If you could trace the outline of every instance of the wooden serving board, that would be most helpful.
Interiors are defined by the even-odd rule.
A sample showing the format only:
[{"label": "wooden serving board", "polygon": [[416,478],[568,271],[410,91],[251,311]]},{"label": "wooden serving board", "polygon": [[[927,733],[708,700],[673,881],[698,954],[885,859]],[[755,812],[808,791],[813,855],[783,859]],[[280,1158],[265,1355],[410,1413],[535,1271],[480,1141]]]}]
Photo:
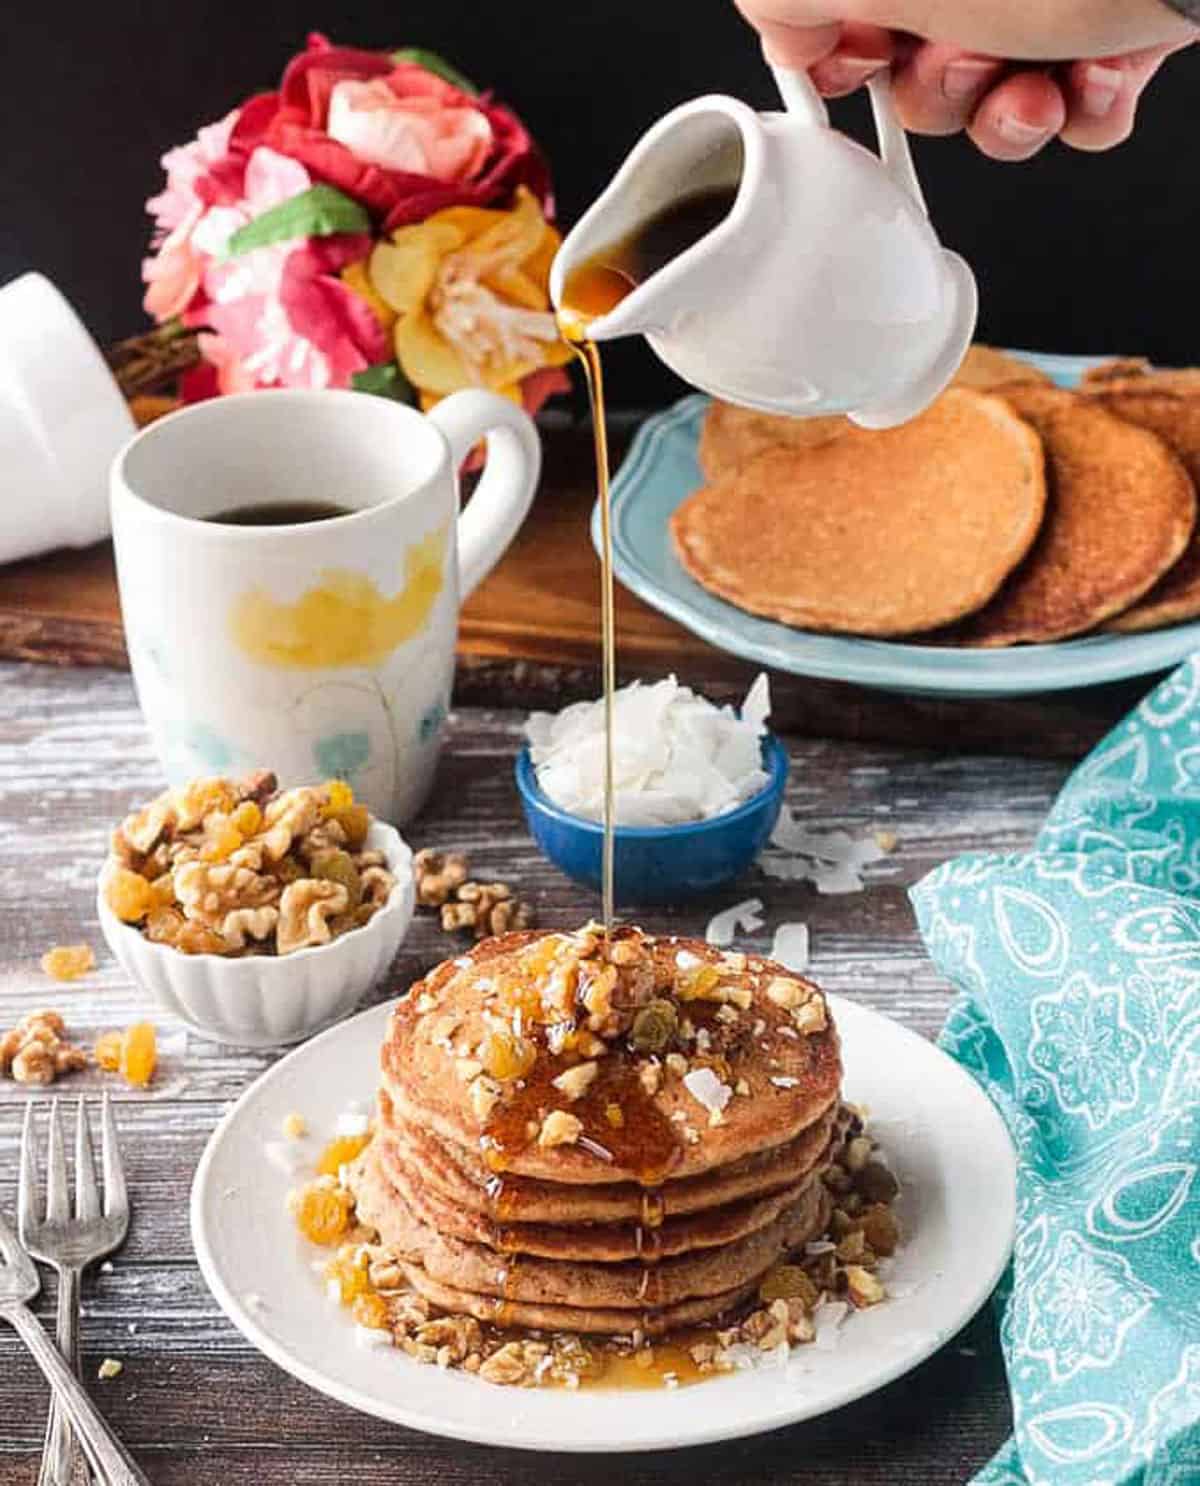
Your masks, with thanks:
[{"label": "wooden serving board", "polygon": [[[481,705],[552,706],[599,692],[599,569],[588,531],[595,487],[590,430],[556,423],[545,430],[545,472],[533,512],[504,559],[464,606],[460,625],[457,700]],[[1149,687],[1145,681],[1039,698],[970,702],[897,696],[832,682],[778,674],[772,678],[776,726],[807,735],[934,747],[1072,757],[1085,752]],[[110,543],[0,567],[0,659],[39,661],[56,665],[128,668]],[[738,700],[759,668],[718,650],[617,585],[618,662],[624,679],[672,672],[719,700]],[[614,461],[621,459],[633,427],[613,429]]]}]

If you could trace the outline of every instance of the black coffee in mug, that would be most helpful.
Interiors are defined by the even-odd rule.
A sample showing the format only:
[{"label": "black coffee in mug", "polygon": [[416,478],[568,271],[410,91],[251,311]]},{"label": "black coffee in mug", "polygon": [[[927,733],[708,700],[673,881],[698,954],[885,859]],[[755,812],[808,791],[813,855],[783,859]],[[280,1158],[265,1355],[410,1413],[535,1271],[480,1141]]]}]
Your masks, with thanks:
[{"label": "black coffee in mug", "polygon": [[204,519],[216,523],[255,527],[313,523],[352,514],[352,508],[329,502],[311,501],[281,501],[258,504],[243,504],[214,514]]}]

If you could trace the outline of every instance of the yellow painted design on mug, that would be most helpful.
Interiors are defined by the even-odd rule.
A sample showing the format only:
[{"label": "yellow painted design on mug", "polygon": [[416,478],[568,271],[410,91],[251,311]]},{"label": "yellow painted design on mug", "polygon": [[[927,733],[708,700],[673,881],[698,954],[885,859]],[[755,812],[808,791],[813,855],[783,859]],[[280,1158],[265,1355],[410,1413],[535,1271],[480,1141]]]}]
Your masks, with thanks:
[{"label": "yellow painted design on mug", "polygon": [[250,658],[276,669],[310,670],[375,665],[423,629],[444,586],[444,564],[447,529],[443,524],[406,552],[404,582],[392,598],[385,597],[370,578],[348,569],[321,570],[318,585],[306,590],[294,603],[278,602],[262,589],[249,590],[236,601],[229,617],[233,642]]}]

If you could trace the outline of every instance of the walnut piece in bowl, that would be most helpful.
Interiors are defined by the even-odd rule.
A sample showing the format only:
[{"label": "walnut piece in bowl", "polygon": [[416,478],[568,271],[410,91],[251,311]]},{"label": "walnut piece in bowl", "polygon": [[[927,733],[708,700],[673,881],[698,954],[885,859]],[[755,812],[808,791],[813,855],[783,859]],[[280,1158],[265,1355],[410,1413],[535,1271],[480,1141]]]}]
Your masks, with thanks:
[{"label": "walnut piece in bowl", "polygon": [[415,903],[411,852],[394,828],[372,818],[342,780],[278,791],[274,774],[262,770],[242,780],[206,777],[168,791],[130,815],[114,830],[99,884],[99,917],[108,944],[126,972],[162,1006],[206,1036],[234,1045],[273,1046],[297,1041],[349,1011],[390,964],[408,929]]}]

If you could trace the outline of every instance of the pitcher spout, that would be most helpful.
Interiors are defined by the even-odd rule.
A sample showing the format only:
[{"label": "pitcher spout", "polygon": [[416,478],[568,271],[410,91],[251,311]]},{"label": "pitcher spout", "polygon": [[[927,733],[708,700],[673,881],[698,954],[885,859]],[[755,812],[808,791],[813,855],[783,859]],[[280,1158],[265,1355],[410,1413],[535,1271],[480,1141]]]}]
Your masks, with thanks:
[{"label": "pitcher spout", "polygon": [[552,265],[549,289],[556,310],[572,308],[567,290],[576,272],[632,239],[639,230],[682,199],[733,190],[729,212],[709,230],[649,274],[621,290],[612,306],[586,320],[588,336],[598,342],[635,334],[660,335],[668,332],[688,310],[720,290],[721,262],[727,244],[738,231],[763,169],[763,147],[759,117],[739,100],[713,94],[680,106],[657,122],[636,145],[605,190],[565,238]]}]

